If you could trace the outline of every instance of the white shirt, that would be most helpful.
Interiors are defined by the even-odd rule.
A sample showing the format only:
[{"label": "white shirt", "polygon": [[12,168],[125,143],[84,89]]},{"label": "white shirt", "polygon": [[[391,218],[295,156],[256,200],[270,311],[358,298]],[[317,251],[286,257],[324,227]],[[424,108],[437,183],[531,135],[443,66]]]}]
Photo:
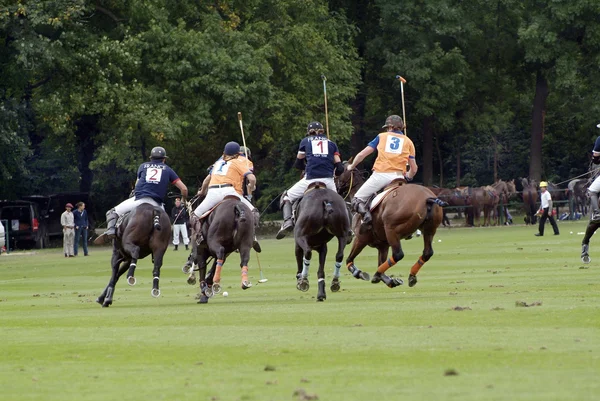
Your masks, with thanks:
[{"label": "white shirt", "polygon": [[542,209],[549,208],[551,200],[551,196],[548,190],[547,190],[543,192],[541,196],[541,207]]}]

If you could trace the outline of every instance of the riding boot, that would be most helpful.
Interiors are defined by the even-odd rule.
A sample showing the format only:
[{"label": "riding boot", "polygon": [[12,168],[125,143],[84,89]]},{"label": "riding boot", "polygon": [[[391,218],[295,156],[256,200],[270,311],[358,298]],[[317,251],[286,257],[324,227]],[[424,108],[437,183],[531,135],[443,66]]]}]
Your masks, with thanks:
[{"label": "riding boot", "polygon": [[356,203],[356,210],[362,217],[362,223],[365,227],[366,228],[370,228],[371,226],[372,221],[372,217],[369,209],[364,201],[358,200]]},{"label": "riding boot", "polygon": [[[254,225],[255,229],[259,227],[259,223],[260,215],[259,211],[255,207],[252,211],[254,219]],[[252,248],[258,253],[262,252],[261,251],[261,247],[259,243],[258,242],[256,235],[255,234],[253,241],[253,243]]]},{"label": "riding boot", "polygon": [[598,193],[594,192],[589,192],[590,202],[591,207],[592,209],[592,213],[590,221],[593,223],[597,223],[600,222],[600,214],[598,202]]},{"label": "riding boot", "polygon": [[115,238],[116,236],[116,224],[119,217],[115,210],[111,209],[106,213],[107,223],[107,229],[105,233],[104,234],[106,238],[106,239],[111,240]]},{"label": "riding boot", "polygon": [[281,239],[285,237],[287,233],[293,229],[292,210],[292,204],[288,201],[284,201],[282,207],[284,221],[279,231],[276,236],[277,239]]},{"label": "riding boot", "polygon": [[178,249],[178,245],[175,245],[174,247],[174,251],[177,251]]}]

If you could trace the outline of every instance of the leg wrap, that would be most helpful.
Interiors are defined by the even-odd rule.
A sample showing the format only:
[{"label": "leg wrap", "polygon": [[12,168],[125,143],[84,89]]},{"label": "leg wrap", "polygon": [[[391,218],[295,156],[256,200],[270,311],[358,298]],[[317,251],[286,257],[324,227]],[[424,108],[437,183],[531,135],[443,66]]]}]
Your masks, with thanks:
[{"label": "leg wrap", "polygon": [[382,274],[386,272],[389,268],[396,264],[396,262],[393,257],[390,257],[383,263],[378,267],[377,272]]},{"label": "leg wrap", "polygon": [[411,275],[415,275],[416,276],[420,269],[424,264],[426,262],[421,258],[423,257],[419,257],[418,261],[412,266],[410,273]]}]

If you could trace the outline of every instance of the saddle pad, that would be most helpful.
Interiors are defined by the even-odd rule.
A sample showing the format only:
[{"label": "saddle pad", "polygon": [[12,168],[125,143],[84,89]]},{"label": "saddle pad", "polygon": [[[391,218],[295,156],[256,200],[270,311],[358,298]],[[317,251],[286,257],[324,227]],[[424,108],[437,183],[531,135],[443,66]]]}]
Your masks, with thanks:
[{"label": "saddle pad", "polygon": [[371,203],[370,208],[372,212],[381,202],[393,189],[398,188],[396,187],[392,188],[390,188],[385,190],[376,196]]}]

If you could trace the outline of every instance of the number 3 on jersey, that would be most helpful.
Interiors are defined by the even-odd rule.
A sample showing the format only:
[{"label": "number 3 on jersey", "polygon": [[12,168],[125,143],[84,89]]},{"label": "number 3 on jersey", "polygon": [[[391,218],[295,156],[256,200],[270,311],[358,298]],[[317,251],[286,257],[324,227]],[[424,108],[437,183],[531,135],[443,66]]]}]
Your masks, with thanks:
[{"label": "number 3 on jersey", "polygon": [[161,178],[163,170],[161,169],[154,168],[150,168],[146,170],[146,182],[151,183],[159,183],[161,180]]},{"label": "number 3 on jersey", "polygon": [[328,153],[329,143],[328,145],[328,140],[319,139],[317,140],[313,140],[311,141],[312,149],[312,154],[315,155],[327,155]]},{"label": "number 3 on jersey", "polygon": [[391,135],[388,135],[386,141],[385,151],[389,153],[399,154],[402,153],[403,149],[404,138]]}]

